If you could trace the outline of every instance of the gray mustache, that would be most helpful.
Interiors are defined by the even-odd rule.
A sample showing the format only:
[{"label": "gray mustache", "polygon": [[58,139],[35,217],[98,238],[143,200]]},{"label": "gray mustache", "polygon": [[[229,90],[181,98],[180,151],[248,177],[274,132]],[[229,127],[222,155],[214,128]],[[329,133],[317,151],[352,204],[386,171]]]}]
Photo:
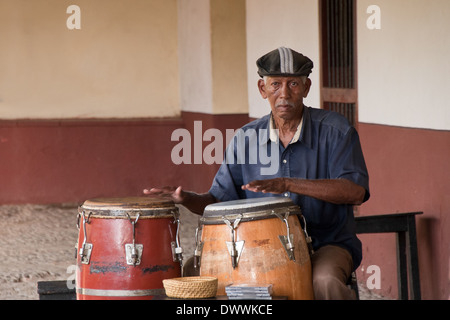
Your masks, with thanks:
[{"label": "gray mustache", "polygon": [[291,102],[286,100],[281,100],[277,102],[275,106],[277,107],[281,105],[287,105],[291,107],[295,107],[294,103]]}]

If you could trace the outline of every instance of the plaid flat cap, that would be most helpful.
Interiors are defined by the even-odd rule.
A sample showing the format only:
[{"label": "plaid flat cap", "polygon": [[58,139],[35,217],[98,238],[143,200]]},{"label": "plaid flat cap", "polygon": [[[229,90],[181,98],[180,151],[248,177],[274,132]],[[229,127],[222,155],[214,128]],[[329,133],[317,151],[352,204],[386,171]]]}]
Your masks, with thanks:
[{"label": "plaid flat cap", "polygon": [[260,77],[267,76],[309,76],[313,67],[313,62],[307,57],[289,48],[281,47],[264,55],[257,60],[258,73]]}]

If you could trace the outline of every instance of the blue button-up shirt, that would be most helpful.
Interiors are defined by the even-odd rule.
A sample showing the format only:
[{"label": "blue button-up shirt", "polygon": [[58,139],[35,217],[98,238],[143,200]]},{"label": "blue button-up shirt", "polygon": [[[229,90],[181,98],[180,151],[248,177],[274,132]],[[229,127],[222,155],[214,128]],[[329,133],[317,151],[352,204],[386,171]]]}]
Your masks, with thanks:
[{"label": "blue button-up shirt", "polygon": [[[255,180],[269,179],[283,177],[310,179],[336,179],[345,178],[365,188],[366,192],[364,202],[369,198],[369,186],[368,175],[360,143],[358,134],[345,118],[337,113],[308,107],[304,107],[300,138],[296,142],[289,144],[285,149],[281,142],[273,142],[270,138],[270,114],[252,122],[239,129],[227,149],[224,160],[215,177],[209,192],[220,201],[228,201],[240,199],[275,196],[271,194],[257,193],[241,189],[241,186]],[[362,258],[361,243],[355,233],[355,225],[352,205],[338,205],[297,194],[288,192],[279,196],[289,196],[301,209],[302,213],[306,220],[308,234],[313,238],[313,247],[315,251],[323,245],[332,244],[347,248],[352,255],[354,270],[358,267]]]}]

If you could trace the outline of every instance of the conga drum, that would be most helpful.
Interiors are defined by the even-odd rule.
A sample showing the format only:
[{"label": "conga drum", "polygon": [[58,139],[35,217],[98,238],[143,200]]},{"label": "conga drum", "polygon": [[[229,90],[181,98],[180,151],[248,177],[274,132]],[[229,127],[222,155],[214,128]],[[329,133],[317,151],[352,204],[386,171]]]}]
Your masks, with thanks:
[{"label": "conga drum", "polygon": [[290,199],[282,197],[265,197],[267,198],[247,199],[212,204],[207,206],[201,219],[202,228],[201,241],[202,248],[200,260],[200,275],[218,277],[218,295],[225,295],[225,287],[232,284],[259,285],[272,285],[273,296],[283,296],[293,300],[305,300],[314,299],[310,256],[303,229],[300,222],[302,218],[300,210]]},{"label": "conga drum", "polygon": [[178,234],[179,214],[178,208],[169,200],[140,197],[133,198],[99,198],[85,201],[79,208],[78,220],[79,234],[77,246],[76,295],[78,300],[97,299],[103,300],[116,299],[150,299],[159,294],[164,294],[162,279],[180,277],[182,260]]}]

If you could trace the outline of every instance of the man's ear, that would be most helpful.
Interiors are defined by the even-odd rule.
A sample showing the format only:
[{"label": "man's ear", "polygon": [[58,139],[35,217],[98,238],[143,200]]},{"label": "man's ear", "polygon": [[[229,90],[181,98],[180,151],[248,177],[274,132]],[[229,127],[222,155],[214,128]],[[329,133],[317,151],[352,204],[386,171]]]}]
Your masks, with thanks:
[{"label": "man's ear", "polygon": [[310,88],[312,84],[312,80],[311,82],[310,78],[306,78],[305,85],[304,83],[305,89],[304,93],[303,98],[306,98],[309,92]]},{"label": "man's ear", "polygon": [[265,87],[265,83],[264,79],[259,79],[257,84],[258,86],[259,91],[263,99],[267,99],[266,89]]}]

